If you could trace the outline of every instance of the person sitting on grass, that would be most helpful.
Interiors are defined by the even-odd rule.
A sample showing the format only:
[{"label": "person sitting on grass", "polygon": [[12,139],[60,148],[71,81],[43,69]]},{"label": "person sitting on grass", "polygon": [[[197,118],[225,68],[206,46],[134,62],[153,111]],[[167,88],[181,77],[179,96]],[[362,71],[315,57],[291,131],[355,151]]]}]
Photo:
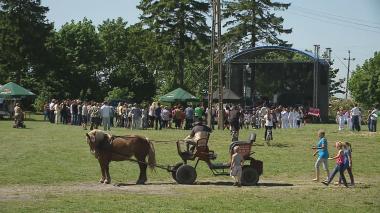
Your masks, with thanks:
[{"label": "person sitting on grass", "polygon": [[239,152],[239,146],[235,146],[234,149],[234,153],[232,156],[231,165],[230,170],[231,168],[230,176],[233,177],[235,181],[234,186],[242,187],[241,186],[241,182],[242,168],[244,161],[244,160],[240,153]]},{"label": "person sitting on grass", "polygon": [[337,172],[339,172],[344,185],[344,186],[348,187],[344,174],[345,169],[344,165],[345,157],[343,149],[343,145],[342,142],[336,142],[336,144],[335,145],[338,152],[336,156],[331,158],[328,158],[329,160],[336,159],[336,166],[333,171],[330,175],[327,181],[323,181],[322,183],[327,186],[330,184]]},{"label": "person sitting on grass", "polygon": [[312,149],[316,149],[316,150],[313,155],[314,157],[318,152],[318,158],[316,162],[315,163],[315,178],[312,180],[318,182],[319,180],[320,172],[319,168],[321,163],[323,164],[323,167],[326,172],[327,176],[327,180],[329,176],[328,164],[327,160],[329,156],[328,149],[327,139],[325,137],[325,131],[323,130],[319,130],[318,133],[319,140],[317,144],[317,146],[313,146]]}]

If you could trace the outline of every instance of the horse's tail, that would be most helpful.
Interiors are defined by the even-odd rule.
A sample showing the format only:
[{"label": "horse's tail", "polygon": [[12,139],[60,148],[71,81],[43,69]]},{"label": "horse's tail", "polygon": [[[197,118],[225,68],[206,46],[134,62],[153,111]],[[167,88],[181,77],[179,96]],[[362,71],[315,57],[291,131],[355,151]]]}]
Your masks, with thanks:
[{"label": "horse's tail", "polygon": [[155,151],[153,143],[147,138],[146,139],[150,146],[148,156],[148,164],[149,168],[153,170],[156,165],[156,162]]}]

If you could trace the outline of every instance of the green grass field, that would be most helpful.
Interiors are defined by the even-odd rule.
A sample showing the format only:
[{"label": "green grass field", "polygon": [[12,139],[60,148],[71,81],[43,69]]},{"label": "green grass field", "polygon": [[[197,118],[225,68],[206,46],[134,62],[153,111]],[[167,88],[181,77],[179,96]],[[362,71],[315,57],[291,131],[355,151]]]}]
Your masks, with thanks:
[{"label": "green grass field", "polygon": [[[85,131],[79,127],[50,124],[39,120],[37,115],[34,121],[26,121],[27,129],[11,129],[12,121],[0,121],[0,212],[380,212],[380,133],[370,133],[365,130],[355,134],[349,131],[337,132],[337,125],[312,124],[299,129],[274,130],[273,147],[264,146],[263,130],[242,130],[240,139],[246,139],[251,131],[258,134],[257,145],[253,147],[255,158],[264,161],[264,173],[257,186],[239,188],[233,187],[231,178],[222,176],[214,177],[203,162],[197,169],[198,177],[195,185],[177,185],[168,172],[158,169],[154,172],[149,172],[147,185],[134,185],[138,175],[138,166],[130,162],[112,162],[110,170],[113,183],[109,185],[97,184],[100,174],[98,162],[89,152],[89,148],[85,141]],[[311,181],[314,177],[314,159],[311,148],[317,141],[317,131],[321,128],[326,130],[330,155],[335,155],[334,142],[338,140],[349,141],[353,146],[353,170],[357,186],[348,188],[331,185],[327,187]],[[173,165],[180,160],[176,150],[175,140],[184,138],[189,132],[182,130],[164,130],[160,131],[148,130],[132,131],[115,127],[111,132],[116,135],[131,134],[138,134],[146,136],[153,140],[165,140],[173,142],[155,143],[157,163]],[[218,155],[217,162],[227,161],[230,138],[229,132],[216,130],[211,136],[209,145]],[[329,161],[330,170],[335,166],[335,161]]]}]

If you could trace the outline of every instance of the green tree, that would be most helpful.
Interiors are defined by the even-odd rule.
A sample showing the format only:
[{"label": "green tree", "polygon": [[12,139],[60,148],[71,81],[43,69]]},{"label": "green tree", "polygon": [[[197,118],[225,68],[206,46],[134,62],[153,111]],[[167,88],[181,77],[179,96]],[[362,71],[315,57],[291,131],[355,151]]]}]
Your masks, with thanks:
[{"label": "green tree", "polygon": [[14,81],[18,83],[22,83],[27,85],[34,82],[29,82],[31,77],[33,81],[33,75],[41,70],[36,69],[36,65],[43,63],[46,52],[45,43],[50,36],[53,28],[52,24],[48,22],[45,15],[48,11],[48,7],[43,7],[40,0],[1,0],[0,3],[0,81]]},{"label": "green tree", "polygon": [[[145,46],[143,41],[138,47],[133,44],[138,42],[142,37],[135,37],[136,34],[130,33],[126,23],[120,17],[116,20],[108,20],[98,27],[99,31],[99,36],[103,46],[105,55],[105,64],[103,70],[104,83],[102,87],[107,89],[107,92],[111,90],[112,94],[128,94],[123,96],[128,96],[128,99],[133,99],[137,102],[141,102],[143,100],[149,99],[154,96],[155,90],[155,81],[153,77],[153,72],[148,69],[142,55],[138,49]],[[116,90],[112,88],[116,87],[121,88]],[[116,97],[118,95],[112,95]]]},{"label": "green tree", "polygon": [[77,22],[66,23],[56,34],[56,50],[60,57],[58,58],[64,67],[58,68],[60,79],[65,86],[65,91],[71,96],[67,98],[79,98],[81,91],[91,91],[91,94],[83,94],[88,99],[102,100],[104,97],[105,92],[101,90],[99,84],[105,79],[102,79],[102,69],[104,62],[104,54],[99,37],[94,26],[91,21],[85,18],[81,21]]},{"label": "green tree", "polygon": [[274,11],[283,10],[287,9],[290,5],[290,4],[281,3],[270,0],[227,0],[225,9],[223,11],[223,18],[227,19],[223,27],[228,27],[227,31],[224,36],[225,43],[236,43],[243,47],[255,47],[258,41],[262,41],[271,44],[276,44],[284,46],[289,46],[286,41],[279,38],[279,34],[288,34],[292,32],[292,29],[286,29],[282,26],[284,19],[275,15]]},{"label": "green tree", "polygon": [[375,51],[374,57],[366,60],[362,66],[358,66],[352,75],[348,83],[349,89],[354,100],[365,105],[365,106],[370,107],[376,104],[380,103],[380,53]]},{"label": "green tree", "polygon": [[334,61],[329,59],[328,53],[328,49],[327,51],[323,52],[322,57],[329,61],[330,66],[329,71],[329,97],[333,97],[336,94],[343,94],[345,93],[344,89],[343,84],[345,81],[345,79],[336,79],[337,74],[339,71],[339,69],[333,68]]},{"label": "green tree", "polygon": [[160,54],[156,60],[161,60],[161,66],[158,72],[164,77],[163,81],[170,87],[184,86],[184,81],[185,61],[192,61],[191,58],[197,51],[204,51],[203,47],[208,43],[208,39],[209,28],[206,23],[206,15],[209,10],[209,5],[207,2],[194,0],[141,0],[138,8],[143,12],[140,17],[141,21],[148,29],[156,34],[156,43],[159,44],[156,49]]}]

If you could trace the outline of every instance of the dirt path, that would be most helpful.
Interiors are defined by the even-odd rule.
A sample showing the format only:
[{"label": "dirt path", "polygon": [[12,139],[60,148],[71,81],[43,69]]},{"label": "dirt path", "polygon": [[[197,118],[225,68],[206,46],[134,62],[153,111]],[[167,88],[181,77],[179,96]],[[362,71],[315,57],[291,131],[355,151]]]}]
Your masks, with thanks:
[{"label": "dirt path", "polygon": [[[176,195],[181,193],[181,189],[186,189],[190,188],[196,190],[204,190],[205,186],[209,189],[214,189],[233,190],[236,188],[232,186],[232,181],[229,182],[224,180],[204,179],[193,185],[179,185],[173,182],[150,182],[145,185],[137,185],[131,183],[110,185],[94,183],[75,183],[55,185],[18,185],[4,186],[0,187],[0,201],[37,199],[42,196],[47,194],[62,195],[66,193],[95,192],[123,192],[136,194],[159,195]],[[307,180],[302,180],[292,181],[288,180],[287,182],[265,180],[261,180],[258,186],[246,187],[242,187],[243,190],[255,190],[259,189],[264,190],[277,190],[293,188],[304,189],[316,188],[321,187],[325,187],[324,185]],[[360,182],[354,187],[359,188],[365,188],[370,187],[370,185]],[[331,187],[341,187],[332,185]]]}]

